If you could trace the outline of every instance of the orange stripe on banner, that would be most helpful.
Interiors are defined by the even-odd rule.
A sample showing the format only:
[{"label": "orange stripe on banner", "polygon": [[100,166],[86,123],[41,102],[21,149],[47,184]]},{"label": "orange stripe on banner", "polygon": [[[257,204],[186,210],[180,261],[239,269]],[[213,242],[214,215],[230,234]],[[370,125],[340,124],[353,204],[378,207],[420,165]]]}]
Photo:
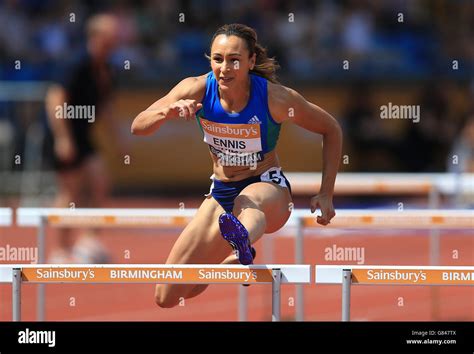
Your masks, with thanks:
[{"label": "orange stripe on banner", "polygon": [[52,224],[60,222],[60,216],[56,215],[48,215],[47,219],[49,223],[53,223]]},{"label": "orange stripe on banner", "polygon": [[416,187],[412,184],[399,183],[395,184],[389,184],[382,182],[378,182],[373,185],[373,190],[380,193],[385,193],[391,191],[405,191],[410,192],[415,191],[424,193],[428,193],[432,189],[432,185],[428,183],[424,183],[416,184],[415,183]]},{"label": "orange stripe on banner", "polygon": [[24,282],[47,283],[138,283],[136,282],[145,283],[206,283],[271,283],[273,278],[270,269],[236,269],[214,268],[121,268],[53,267],[36,267],[22,269],[22,278]]},{"label": "orange stripe on banner", "polygon": [[361,219],[362,223],[369,224],[373,223],[373,219],[375,219],[371,216],[362,216]]},{"label": "orange stripe on banner", "polygon": [[311,227],[317,225],[316,218],[305,217],[303,220],[303,226],[306,227]]},{"label": "orange stripe on banner", "polygon": [[435,270],[413,269],[377,269],[352,269],[352,282],[360,284],[392,284],[415,285],[474,285],[474,271],[470,270]]},{"label": "orange stripe on banner", "polygon": [[187,222],[187,217],[181,216],[177,216],[173,218],[173,224],[178,226],[187,225],[188,221]]},{"label": "orange stripe on banner", "polygon": [[116,217],[114,216],[104,216],[104,220],[105,224],[115,224],[116,222]]},{"label": "orange stripe on banner", "polygon": [[445,222],[445,218],[441,216],[434,216],[431,218],[433,223],[436,224],[444,224]]},{"label": "orange stripe on banner", "polygon": [[428,184],[424,184],[419,188],[426,193],[430,192],[432,190],[433,186],[431,184],[427,183]]}]

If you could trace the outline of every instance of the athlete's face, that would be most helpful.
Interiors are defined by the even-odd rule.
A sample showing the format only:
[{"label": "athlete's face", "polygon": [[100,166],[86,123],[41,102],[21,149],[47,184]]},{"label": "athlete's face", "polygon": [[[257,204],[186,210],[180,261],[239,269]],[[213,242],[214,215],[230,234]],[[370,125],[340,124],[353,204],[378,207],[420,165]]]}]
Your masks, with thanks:
[{"label": "athlete's face", "polygon": [[211,46],[211,67],[221,89],[229,88],[244,84],[248,82],[248,76],[249,70],[252,70],[255,64],[255,54],[249,57],[249,51],[244,40],[236,36],[227,36],[222,34],[217,36]]}]

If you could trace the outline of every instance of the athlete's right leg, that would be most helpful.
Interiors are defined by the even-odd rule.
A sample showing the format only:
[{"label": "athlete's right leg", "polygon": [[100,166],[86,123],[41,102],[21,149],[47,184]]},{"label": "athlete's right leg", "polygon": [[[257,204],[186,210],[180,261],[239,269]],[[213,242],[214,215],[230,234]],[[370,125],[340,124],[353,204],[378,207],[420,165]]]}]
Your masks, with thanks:
[{"label": "athlete's right leg", "polygon": [[[222,238],[218,224],[218,218],[224,211],[214,198],[209,197],[204,200],[192,221],[185,228],[175,243],[165,264],[220,264],[229,254],[232,250],[231,245]],[[188,298],[196,295],[196,288],[200,290],[198,293],[202,292],[207,286],[206,285],[180,284],[157,284],[155,291],[155,301],[159,307],[173,307],[179,304],[180,298]]]}]

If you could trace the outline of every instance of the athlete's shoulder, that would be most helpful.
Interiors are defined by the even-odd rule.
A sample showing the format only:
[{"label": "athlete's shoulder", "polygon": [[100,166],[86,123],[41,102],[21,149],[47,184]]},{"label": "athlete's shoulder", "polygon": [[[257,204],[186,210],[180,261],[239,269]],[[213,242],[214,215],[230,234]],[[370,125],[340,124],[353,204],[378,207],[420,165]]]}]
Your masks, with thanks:
[{"label": "athlete's shoulder", "polygon": [[199,101],[203,98],[206,88],[206,80],[208,74],[192,77],[188,77],[182,80],[175,86],[174,90],[178,91],[181,97],[192,99],[195,99]]},{"label": "athlete's shoulder", "polygon": [[280,123],[288,119],[289,113],[289,109],[291,109],[292,104],[299,95],[297,91],[288,87],[275,83],[268,81],[268,103],[270,112],[275,121]]},{"label": "athlete's shoulder", "polygon": [[268,82],[268,91],[269,99],[271,98],[272,99],[277,103],[281,102],[285,102],[294,98],[295,97],[299,96],[299,93],[295,90],[291,88],[285,86],[278,83],[273,83],[269,81]]},{"label": "athlete's shoulder", "polygon": [[191,89],[197,90],[201,90],[205,89],[206,85],[206,82],[208,75],[207,73],[199,76],[188,77],[182,80],[179,84],[190,88]]}]

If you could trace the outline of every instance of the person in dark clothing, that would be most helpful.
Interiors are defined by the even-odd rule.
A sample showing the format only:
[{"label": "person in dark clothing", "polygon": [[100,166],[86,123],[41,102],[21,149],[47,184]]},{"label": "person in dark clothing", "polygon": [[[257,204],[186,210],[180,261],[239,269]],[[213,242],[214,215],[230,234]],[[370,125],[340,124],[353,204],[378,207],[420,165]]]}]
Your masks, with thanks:
[{"label": "person in dark clothing", "polygon": [[[106,198],[108,187],[107,177],[103,162],[94,145],[92,135],[95,122],[100,119],[108,120],[113,130],[117,131],[112,121],[111,106],[114,84],[114,75],[108,60],[117,45],[118,31],[117,20],[111,15],[102,14],[91,17],[87,24],[87,43],[86,52],[76,59],[50,87],[46,97],[46,109],[53,140],[53,165],[57,173],[59,190],[54,207],[100,207]],[[93,263],[104,261],[106,252],[94,236],[93,232],[87,233],[92,237],[82,237],[74,246],[68,231],[64,230],[60,237],[60,248],[53,253],[50,262]],[[88,193],[83,193],[85,188],[89,189]]]}]

